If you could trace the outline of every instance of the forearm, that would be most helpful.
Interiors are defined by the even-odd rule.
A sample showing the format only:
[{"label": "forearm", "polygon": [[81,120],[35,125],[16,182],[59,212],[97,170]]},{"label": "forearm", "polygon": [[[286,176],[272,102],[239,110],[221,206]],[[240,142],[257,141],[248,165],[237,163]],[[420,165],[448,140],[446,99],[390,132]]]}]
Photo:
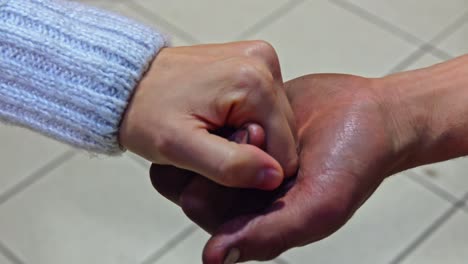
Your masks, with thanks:
[{"label": "forearm", "polygon": [[8,122],[24,126],[78,147],[92,151],[110,154],[119,152],[118,131],[122,117],[134,89],[145,70],[160,48],[166,45],[166,39],[160,33],[122,17],[75,3],[56,0],[10,0],[0,2],[0,118]]},{"label": "forearm", "polygon": [[407,134],[399,138],[405,138],[408,151],[408,163],[403,166],[407,168],[446,160],[467,155],[468,151],[468,57],[464,56],[453,60],[424,69],[392,75],[381,79],[383,89],[387,90],[389,103],[392,109],[392,115],[400,128],[401,134]]}]

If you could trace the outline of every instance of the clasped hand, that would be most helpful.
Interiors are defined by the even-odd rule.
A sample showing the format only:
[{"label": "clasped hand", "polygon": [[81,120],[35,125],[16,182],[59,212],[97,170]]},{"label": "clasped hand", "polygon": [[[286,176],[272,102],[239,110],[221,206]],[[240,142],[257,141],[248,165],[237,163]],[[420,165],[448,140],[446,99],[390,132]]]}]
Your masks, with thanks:
[{"label": "clasped hand", "polygon": [[[230,187],[253,188],[268,190],[276,189],[285,177],[292,176],[297,169],[296,129],[292,110],[286,98],[278,60],[275,51],[268,43],[258,41],[215,45],[205,45],[163,49],[156,57],[147,73],[137,88],[124,117],[120,131],[120,142],[127,149],[155,163],[175,166],[195,172],[217,183]],[[258,124],[264,129],[266,140],[263,150],[254,146],[236,144],[213,133],[225,127],[240,128],[250,123]]]},{"label": "clasped hand", "polygon": [[[156,190],[183,209],[188,217],[212,235],[203,252],[203,261],[207,264],[233,263],[251,260],[270,260],[287,250],[323,239],[339,229],[367,199],[386,177],[425,161],[418,160],[415,145],[424,131],[416,129],[417,117],[411,110],[397,104],[399,96],[397,89],[386,89],[387,81],[346,75],[324,74],[304,76],[283,84],[277,57],[272,47],[263,42],[243,42],[231,44],[166,49],[159,54],[136,93],[122,125],[121,140],[124,146],[154,162],[150,172],[152,182]],[[235,128],[232,134],[213,134],[225,127]]]}]

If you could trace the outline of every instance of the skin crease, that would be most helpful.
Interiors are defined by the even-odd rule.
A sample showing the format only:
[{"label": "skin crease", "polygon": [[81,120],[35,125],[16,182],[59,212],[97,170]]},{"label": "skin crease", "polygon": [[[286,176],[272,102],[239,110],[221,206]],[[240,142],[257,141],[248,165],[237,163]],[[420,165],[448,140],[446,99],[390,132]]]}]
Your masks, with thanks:
[{"label": "skin crease", "polygon": [[[468,59],[464,57],[447,63],[422,70],[398,74],[379,79],[369,79],[346,75],[325,74],[304,76],[286,83],[285,88],[296,117],[300,150],[300,166],[296,177],[288,180],[278,189],[272,192],[222,187],[198,175],[168,166],[153,165],[150,174],[153,185],[161,194],[180,206],[189,218],[213,235],[204,248],[203,259],[204,264],[222,264],[231,249],[240,249],[240,262],[251,260],[271,260],[290,248],[309,244],[329,236],[345,224],[354,213],[378,187],[384,179],[400,171],[416,166],[467,154],[466,126],[454,121],[467,116],[466,100],[468,96],[465,88],[468,84]],[[249,139],[254,138],[255,145],[260,146],[263,141],[258,129],[249,132]],[[447,111],[434,111],[438,109],[447,109]]]},{"label": "skin crease", "polygon": [[[268,43],[260,41],[248,41],[232,43],[170,48],[163,48],[156,57],[137,88],[125,114],[120,129],[120,142],[122,146],[154,163],[174,166],[196,172],[224,186],[271,190],[277,188],[285,177],[292,176],[297,169],[298,164],[295,123],[293,114],[283,89],[283,82],[276,52]],[[245,144],[236,144],[211,133],[223,127],[232,127],[239,128],[250,122],[258,123],[264,128],[267,137],[264,150]],[[268,144],[274,138],[275,144]]]}]

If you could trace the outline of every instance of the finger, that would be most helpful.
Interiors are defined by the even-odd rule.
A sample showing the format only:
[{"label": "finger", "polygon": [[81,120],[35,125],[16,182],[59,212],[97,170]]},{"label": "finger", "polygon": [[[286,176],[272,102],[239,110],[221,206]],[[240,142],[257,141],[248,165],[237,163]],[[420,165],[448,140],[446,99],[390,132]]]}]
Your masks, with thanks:
[{"label": "finger", "polygon": [[[170,166],[165,166],[153,164],[150,170],[150,177],[154,187],[158,192],[168,199],[180,206],[188,217],[194,222],[209,233],[213,233],[223,223],[234,216],[246,213],[256,212],[259,208],[264,208],[270,200],[266,200],[266,193],[263,198],[258,196],[256,192],[229,188],[225,188],[199,175],[195,175],[191,172]],[[241,129],[230,136],[231,140],[241,144],[250,144],[261,147],[264,142],[264,133],[262,128],[255,124],[248,124],[245,129]]]},{"label": "finger", "polygon": [[278,56],[274,47],[267,42],[263,41],[257,41],[250,41],[251,45],[245,48],[245,52],[247,56],[252,57],[258,60],[262,63],[268,68],[272,75],[275,81],[279,88],[283,86],[283,81],[281,68],[280,63]]},{"label": "finger", "polygon": [[[251,53],[255,56],[267,66],[272,74],[274,82],[274,88],[278,98],[277,105],[288,125],[282,128],[286,130],[289,129],[289,133],[294,141],[294,148],[288,149],[292,152],[283,152],[284,156],[276,156],[276,153],[281,153],[279,145],[274,145],[273,148],[268,149],[268,151],[272,151],[274,157],[278,159],[284,170],[286,175],[284,176],[292,176],[296,174],[297,166],[297,157],[293,157],[297,152],[297,134],[296,123],[291,105],[286,95],[279,62],[278,58],[272,47],[273,52],[269,52],[265,49],[260,49]],[[278,152],[276,150],[277,147]]]},{"label": "finger", "polygon": [[271,112],[270,116],[265,116],[264,118],[266,122],[262,124],[266,132],[266,144],[265,148],[266,152],[276,159],[282,167],[286,177],[292,176],[296,173],[298,165],[297,145],[295,132],[289,125],[288,120],[284,114],[279,112],[279,108]]},{"label": "finger", "polygon": [[235,142],[239,144],[249,144],[257,147],[261,149],[264,149],[265,141],[265,133],[262,127],[257,124],[251,123],[244,126],[246,127],[235,132],[230,136],[229,135],[229,140]]},{"label": "finger", "polygon": [[295,175],[297,168],[297,156],[293,158],[297,150],[297,138],[296,123],[292,108],[286,95],[286,91],[284,89],[284,85],[279,60],[274,48],[269,44],[265,42],[260,42],[256,45],[252,45],[248,51],[249,55],[255,58],[269,69],[270,73],[273,78],[273,81],[275,92],[278,96],[278,100],[277,103],[288,125],[283,127],[286,131],[289,127],[289,133],[294,141],[294,147],[288,150],[292,152],[283,152],[283,156],[276,156],[280,151],[281,146],[277,144],[267,150],[280,162],[285,172],[285,176],[291,176]]},{"label": "finger", "polygon": [[196,176],[184,190],[180,197],[180,205],[187,217],[207,232],[213,234],[227,219],[228,212],[236,208],[235,204],[237,203],[236,194],[239,190],[238,189],[228,188],[217,184],[201,176]]},{"label": "finger", "polygon": [[[279,186],[283,179],[283,173],[280,164],[269,155],[255,146],[243,144],[238,144],[212,134],[201,128],[197,128],[192,131],[188,128],[182,128],[180,133],[176,133],[170,140],[177,143],[162,148],[163,155],[174,165],[180,168],[192,171],[202,175],[215,182],[228,187],[251,188],[270,190]],[[186,124],[190,127],[197,127],[197,125],[192,125]]]},{"label": "finger", "polygon": [[151,180],[155,189],[166,198],[181,207],[187,217],[207,232],[212,234],[224,223],[235,216],[254,212],[260,208],[264,208],[268,202],[265,197],[252,196],[253,192],[239,189],[226,188],[211,181],[199,175],[195,175],[191,172],[170,166],[164,166],[153,164],[150,171]]},{"label": "finger", "polygon": [[320,188],[312,191],[306,184],[294,183],[292,188],[284,197],[279,199],[265,211],[251,215],[242,216],[232,220],[221,227],[206,244],[203,254],[204,264],[220,264],[233,255],[238,255],[238,259],[230,263],[242,262],[252,260],[271,260],[290,248],[304,245],[321,239],[332,233],[348,219],[346,213],[342,208],[346,206],[338,204],[336,200],[331,199],[321,200],[324,195],[320,195]]},{"label": "finger", "polygon": [[180,196],[187,186],[192,180],[194,176],[193,172],[188,171],[177,168],[172,166],[152,164],[150,170],[150,177],[153,187],[163,196],[174,203],[180,206]]},{"label": "finger", "polygon": [[[275,95],[273,102],[269,101],[267,96],[262,96],[260,103],[256,102],[255,103],[260,110],[264,106],[266,111],[257,110],[260,115],[263,115],[260,118],[265,121],[261,125],[266,131],[266,151],[276,159],[281,165],[286,176],[291,176],[295,174],[297,170],[298,164],[297,146],[296,125],[293,116],[292,109],[283,89],[283,85],[281,77],[273,77],[273,90],[270,92]],[[263,73],[268,76],[269,73]],[[252,97],[253,101],[256,98]]]},{"label": "finger", "polygon": [[[229,188],[224,187],[206,179],[200,176],[195,176],[188,186],[184,190],[180,198],[182,208],[185,214],[194,222],[206,231],[211,234],[228,220],[235,216],[247,213],[251,213],[265,207],[267,203],[269,194],[265,193],[259,196],[257,191],[253,191]],[[263,129],[258,124],[248,124],[245,128],[237,131],[230,136],[229,139],[239,144],[250,144],[261,148],[264,143],[265,137]]]},{"label": "finger", "polygon": [[[233,89],[231,94],[226,94],[225,98],[232,102],[232,110],[227,117],[227,123],[238,127],[250,122],[258,123],[265,130],[266,138],[265,151],[278,161],[287,177],[295,174],[298,165],[298,161],[295,132],[290,126],[290,122],[282,110],[290,104],[285,99],[279,96],[284,91],[276,89],[270,73],[261,66],[255,67],[256,63],[250,62],[249,66],[243,66],[243,72],[240,79],[234,80]],[[243,98],[242,103],[236,103],[235,96],[239,90],[234,87],[238,87],[240,82],[249,92],[247,96]]]},{"label": "finger", "polygon": [[281,90],[279,93],[280,104],[282,105],[282,109],[285,116],[289,125],[289,127],[296,143],[297,146],[298,142],[298,135],[296,119],[293,112],[291,105],[288,99],[285,91],[284,88],[280,88]]},{"label": "finger", "polygon": [[287,119],[290,127],[296,139],[297,139],[295,130],[296,124],[291,106],[287,97],[283,81],[281,68],[279,59],[277,54],[274,48],[269,43],[262,41],[256,41],[256,45],[250,45],[247,49],[246,53],[250,56],[257,59],[261,63],[262,63],[268,68],[272,75],[280,99],[281,108]]},{"label": "finger", "polygon": [[192,176],[192,172],[169,166],[153,165],[151,168],[151,179],[154,187],[159,193],[172,202],[181,207],[187,217],[200,227],[212,235],[221,225],[227,221],[228,212],[232,209],[238,208],[232,203],[238,203],[235,198],[237,189],[226,188],[211,181],[199,175]]},{"label": "finger", "polygon": [[223,224],[241,215],[247,215],[264,210],[278,196],[278,192],[263,191],[255,190],[229,188],[219,185],[200,176],[201,177],[194,177],[192,181],[183,192],[180,199],[182,208],[184,212],[190,219],[209,233],[212,234]]},{"label": "finger", "polygon": [[270,71],[275,83],[275,89],[282,90],[279,93],[281,102],[282,110],[286,117],[293,136],[297,141],[296,130],[296,125],[292,109],[288,100],[285,94],[281,69],[278,56],[274,48],[266,42],[262,41],[243,41],[241,42],[237,42],[225,44],[212,44],[196,46],[192,46],[191,48],[198,48],[200,53],[206,54],[208,56],[236,56],[234,57],[247,56],[255,59],[260,63],[266,66]]},{"label": "finger", "polygon": [[[193,178],[200,178],[201,176],[197,175],[190,171],[185,170],[172,166],[152,164],[150,170],[150,177],[153,187],[162,195],[174,203],[180,205],[180,197],[183,191],[185,190],[189,183],[193,181]],[[261,148],[265,141],[263,128],[256,124],[248,124],[245,128],[237,131],[232,135],[230,137],[231,141],[241,144],[250,144]]]},{"label": "finger", "polygon": [[268,42],[256,40],[257,41],[244,41],[221,44],[209,44],[187,47],[178,47],[182,50],[187,48],[196,49],[199,54],[204,54],[207,56],[212,56],[216,57],[223,56],[242,57],[244,56],[255,59],[260,63],[266,66],[270,71],[275,83],[277,89],[283,90],[281,93],[283,109],[291,128],[295,127],[293,112],[285,95],[283,81],[279,59],[275,49]]}]

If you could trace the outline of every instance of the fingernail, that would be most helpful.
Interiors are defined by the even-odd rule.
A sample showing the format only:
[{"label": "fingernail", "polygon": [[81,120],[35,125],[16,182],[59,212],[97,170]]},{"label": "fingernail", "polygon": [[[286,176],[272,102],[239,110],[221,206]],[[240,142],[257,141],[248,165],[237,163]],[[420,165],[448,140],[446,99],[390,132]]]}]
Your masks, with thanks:
[{"label": "fingernail", "polygon": [[247,130],[244,129],[236,132],[231,136],[230,140],[235,142],[239,144],[247,144],[248,142],[248,136],[249,134]]},{"label": "fingernail", "polygon": [[268,188],[274,183],[276,184],[278,181],[273,179],[276,179],[280,177],[280,174],[276,169],[270,168],[266,169],[264,169],[259,172],[257,179],[258,185],[259,187]]},{"label": "fingernail", "polygon": [[228,255],[227,256],[224,261],[224,264],[235,264],[240,258],[240,250],[235,248],[234,248],[230,250]]}]

